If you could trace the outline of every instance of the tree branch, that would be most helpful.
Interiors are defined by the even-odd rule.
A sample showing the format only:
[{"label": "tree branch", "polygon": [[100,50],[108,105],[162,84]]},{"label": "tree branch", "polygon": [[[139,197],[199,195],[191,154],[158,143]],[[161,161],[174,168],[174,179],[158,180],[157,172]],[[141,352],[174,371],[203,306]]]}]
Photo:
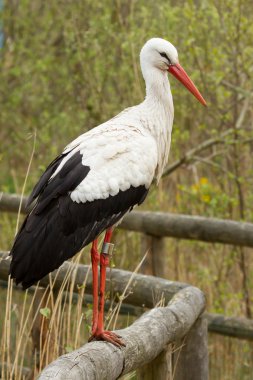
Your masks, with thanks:
[{"label": "tree branch", "polygon": [[233,128],[230,129],[222,133],[219,137],[211,138],[198,145],[197,147],[192,149],[187,152],[186,152],[184,156],[177,160],[166,168],[163,174],[163,178],[169,175],[177,169],[184,164],[188,163],[190,161],[197,155],[204,150],[210,148],[215,145],[219,144],[223,144],[226,142],[225,137],[230,134],[233,133]]}]

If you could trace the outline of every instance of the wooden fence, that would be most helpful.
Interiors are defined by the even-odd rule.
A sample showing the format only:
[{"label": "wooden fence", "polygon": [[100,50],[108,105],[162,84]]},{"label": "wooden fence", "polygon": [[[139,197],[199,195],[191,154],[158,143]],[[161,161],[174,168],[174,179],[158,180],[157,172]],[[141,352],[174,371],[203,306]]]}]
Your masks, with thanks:
[{"label": "wooden fence", "polygon": [[46,380],[50,379],[59,380],[97,380],[113,380],[136,369],[141,379],[165,380],[170,378],[176,380],[208,380],[208,358],[206,321],[200,315],[204,309],[205,301],[203,294],[199,289],[192,287],[187,287],[176,294],[166,307],[155,308],[145,314],[126,329],[117,331],[126,343],[126,347],[120,349],[103,342],[93,342],[60,357],[45,368],[39,376],[39,380]]},{"label": "wooden fence", "polygon": [[[141,379],[168,379],[173,376],[173,380],[182,380],[186,378],[193,380],[208,380],[207,323],[206,318],[202,316],[205,306],[205,297],[199,289],[180,282],[174,282],[151,276],[142,275],[113,268],[110,272],[110,278],[107,282],[107,290],[112,289],[114,293],[122,294],[128,285],[128,293],[127,302],[140,307],[154,308],[154,294],[157,300],[162,298],[168,306],[155,308],[141,316],[133,325],[119,332],[126,344],[125,348],[119,349],[103,342],[92,342],[68,354],[62,356],[48,366],[40,375],[39,380],[52,379],[56,380],[71,379],[108,379],[112,380],[137,368]],[[54,283],[54,291],[60,289],[67,273],[75,272],[74,281],[74,288],[77,292],[79,286],[83,283],[83,279],[87,277],[86,288],[87,293],[92,293],[92,279],[88,265],[75,265],[70,262],[65,262],[60,268],[51,274],[51,283]],[[0,253],[0,279],[7,280],[9,271],[10,259],[7,253]],[[40,286],[46,288],[50,282],[49,275],[40,281]]]},{"label": "wooden fence", "polygon": [[[42,380],[51,378],[58,379],[92,379],[98,378],[113,379],[134,369],[139,368],[142,379],[166,379],[163,373],[173,374],[173,379],[207,379],[207,357],[205,329],[204,325],[208,322],[208,330],[214,332],[244,339],[253,340],[253,321],[243,318],[229,318],[222,315],[206,313],[201,317],[204,305],[200,290],[178,282],[171,282],[160,278],[142,275],[135,275],[134,287],[122,307],[136,315],[141,313],[143,304],[148,308],[153,308],[153,292],[163,294],[165,301],[170,303],[164,310],[160,319],[160,309],[154,309],[143,316],[130,327],[119,332],[127,342],[127,347],[120,351],[102,342],[94,342],[60,358],[47,367],[40,376]],[[125,217],[120,227],[129,230],[141,232],[144,236],[141,242],[155,253],[156,261],[152,263],[146,273],[163,276],[163,260],[166,254],[164,241],[165,237],[171,237],[253,247],[253,224],[211,218],[163,213],[139,212],[133,212]],[[24,206],[26,199],[21,200],[20,196],[1,193],[0,198],[0,211],[16,212],[20,209],[21,213],[25,213]],[[132,273],[114,269],[109,277],[115,292],[122,293]],[[158,324],[161,328],[166,326],[166,339],[156,346],[152,343],[153,350],[149,351],[150,327],[155,319],[160,322],[154,327],[159,335]],[[54,289],[59,288],[70,264],[66,261],[59,270],[54,273]],[[169,355],[171,348],[165,349],[166,345],[176,342],[182,345],[182,339],[188,332],[188,337],[180,351],[180,357],[175,354]],[[86,266],[78,265],[75,283],[76,288],[81,283],[88,270]],[[179,305],[183,315],[186,307],[190,307],[189,318],[183,322],[173,311],[175,305]],[[8,260],[2,260],[0,264],[0,279],[6,280],[8,276]],[[91,293],[91,278],[88,278],[86,292]],[[47,286],[48,282],[47,277],[40,282],[41,286]],[[171,315],[176,316],[177,323],[173,325],[171,321]],[[144,351],[140,350],[140,356],[136,354],[143,342]],[[199,346],[204,357],[200,359],[200,351],[194,349]],[[105,373],[105,377],[94,377],[99,373]],[[196,305],[190,301],[195,299],[197,293],[198,297]],[[90,350],[94,351],[96,359],[90,356]],[[191,361],[187,363],[187,358],[191,357],[189,351],[193,353]],[[198,373],[203,374],[200,378],[194,371],[195,366]],[[181,329],[181,321],[183,326],[188,326],[186,330]],[[150,374],[157,368],[155,377]],[[199,363],[191,367],[191,363]],[[133,341],[133,336],[139,337]],[[107,369],[103,368],[107,362]],[[189,370],[193,377],[189,377]],[[77,373],[82,374],[77,378]],[[196,313],[195,305],[198,309]],[[161,377],[157,376],[161,372]]]},{"label": "wooden fence", "polygon": [[[248,223],[238,222],[213,218],[206,218],[197,216],[181,215],[167,213],[153,212],[143,212],[135,211],[125,216],[119,228],[141,232],[143,236],[142,240],[144,253],[150,247],[150,255],[147,261],[149,261],[142,269],[143,273],[157,276],[164,277],[164,258],[166,257],[165,246],[165,237],[171,237],[203,241],[212,243],[217,242],[225,244],[237,245],[249,247],[253,247],[253,223]],[[216,314],[206,313],[209,331],[212,332],[242,339],[253,340],[253,321],[246,318],[227,317],[220,314]],[[19,209],[22,214],[26,213],[25,206],[27,198],[21,199],[20,195],[14,194],[0,193],[0,211],[17,213]],[[126,308],[128,313],[136,315],[140,315],[142,310],[137,311],[138,304],[134,303],[135,307],[130,308],[123,305],[122,309]],[[0,272],[0,279],[3,279],[1,271]]]},{"label": "wooden fence", "polygon": [[[183,215],[159,212],[146,212],[134,211],[125,216],[119,227],[123,229],[141,232],[143,237],[142,241],[143,247],[143,251],[147,251],[148,247],[150,253],[142,269],[143,273],[164,277],[166,266],[164,262],[166,257],[165,238],[169,237],[202,241],[212,243],[216,243],[229,244],[237,246],[253,247],[253,224],[213,218],[208,218],[196,216]],[[25,197],[21,200],[21,196],[14,194],[12,195],[4,193],[0,193],[0,211],[15,212],[16,214],[20,208],[20,213],[26,213],[25,206],[27,198]]]},{"label": "wooden fence", "polygon": [[[240,246],[253,247],[253,223],[249,223],[196,216],[183,215],[159,212],[147,212],[133,211],[126,215],[119,227],[124,229],[141,232],[148,235],[158,238],[169,237],[194,240],[198,240],[206,242],[228,244]],[[26,213],[25,206],[27,199],[25,196],[21,201],[21,196],[14,194],[12,195],[4,193],[0,193],[0,211],[14,212],[17,213],[20,207],[21,213]]]},{"label": "wooden fence", "polygon": [[[134,282],[135,286],[130,286],[128,296],[124,301],[120,310],[120,314],[140,316],[146,308],[152,308],[154,305],[154,294],[156,299],[162,296],[164,297],[165,303],[169,302],[172,296],[189,285],[181,282],[173,282],[160,278],[138,274],[134,278]],[[227,317],[223,315],[205,312],[204,315],[208,323],[208,331],[210,332],[237,338],[253,341],[253,321],[246,318]],[[115,269],[107,277],[107,289],[113,289],[114,293],[122,294],[124,291],[132,274],[131,272]],[[9,261],[8,252],[0,252],[0,281],[0,286],[4,286],[8,278],[9,268]],[[63,280],[71,268],[69,262],[65,262],[58,271],[53,272],[54,291],[58,291],[61,287]],[[74,288],[74,292],[77,298],[78,288],[87,274],[89,267],[84,265],[78,265],[75,272],[76,274]],[[91,277],[89,274],[86,286],[86,292],[92,295],[92,284]],[[46,277],[40,281],[40,286],[47,287],[49,282],[48,277]],[[88,295],[84,299],[83,304],[92,303],[92,297]],[[28,291],[33,292],[34,287],[31,287]],[[104,306],[109,308],[110,302]],[[20,286],[15,288],[22,291]],[[168,283],[172,284],[168,287]]]}]

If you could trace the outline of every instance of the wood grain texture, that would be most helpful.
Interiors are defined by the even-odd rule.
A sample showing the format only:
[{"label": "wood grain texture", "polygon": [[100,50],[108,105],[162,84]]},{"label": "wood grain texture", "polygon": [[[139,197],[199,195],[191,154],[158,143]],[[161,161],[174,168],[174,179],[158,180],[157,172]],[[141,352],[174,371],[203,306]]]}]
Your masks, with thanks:
[{"label": "wood grain texture", "polygon": [[[132,305],[153,308],[158,301],[163,297],[167,303],[172,297],[180,290],[189,286],[188,284],[184,283],[171,281],[156,277],[137,274],[133,274],[132,272],[116,269],[107,269],[106,290],[111,291],[115,294],[122,294],[128,284],[128,296],[124,301],[124,302]],[[82,285],[87,275],[86,290],[87,293],[92,294],[92,277],[89,265],[76,265],[68,261],[65,261],[58,270],[56,270],[51,274],[54,285],[54,291],[60,289],[63,281],[67,273],[74,274],[74,291],[78,292],[78,287]],[[0,254],[0,278],[3,280],[7,280],[9,271],[10,259],[7,252]],[[49,284],[49,276],[46,276],[39,282],[40,286],[45,287]],[[4,256],[5,260],[1,260]]]},{"label": "wood grain texture", "polygon": [[177,344],[174,351],[172,358],[173,380],[208,380],[208,349],[207,326],[207,321],[201,316],[195,323],[192,327],[187,336],[180,340]]},{"label": "wood grain texture", "polygon": [[141,241],[141,252],[147,253],[146,258],[141,267],[140,271],[145,274],[152,275],[164,278],[166,277],[167,252],[166,248],[165,239],[162,237],[158,237],[150,235],[142,234]]},{"label": "wood grain texture", "polygon": [[[145,307],[150,308],[154,307],[154,304],[161,299],[161,295],[167,303],[177,292],[190,285],[184,283],[174,282],[156,277],[135,274],[129,289],[130,291],[128,296],[124,301],[122,308],[126,309],[126,313],[132,315],[139,315]],[[204,314],[208,321],[208,331],[241,339],[253,340],[253,321],[246,318],[229,317],[219,314],[206,313]],[[52,277],[55,283],[54,288],[57,291],[61,286],[63,280],[66,274],[69,270],[76,270],[77,274],[75,281],[74,291],[78,294],[78,286],[82,284],[85,277],[90,267],[82,265],[75,266],[69,262],[65,262],[57,271],[53,272]],[[115,292],[122,293],[132,274],[131,272],[116,269],[112,269],[108,275],[112,282],[112,286],[109,285],[110,279],[107,280],[107,290]],[[0,252],[0,280],[7,281],[9,272],[10,258],[7,252]],[[92,289],[91,276],[88,276],[86,287],[86,294],[92,294]],[[49,278],[48,276],[39,282],[42,287],[46,287],[49,283]],[[91,302],[90,297],[86,302]],[[129,309],[129,304],[132,307]]]},{"label": "wood grain texture", "polygon": [[118,331],[127,346],[121,349],[115,347],[109,343],[103,342],[95,342],[89,343],[71,353],[62,356],[45,368],[41,374],[39,380],[53,379],[58,380],[74,379],[79,380],[101,380],[105,379],[112,380],[117,379],[120,375],[125,374],[146,364],[154,360],[164,349],[169,344],[185,336],[203,311],[205,307],[205,298],[202,292],[198,289],[194,287],[188,287],[178,292],[172,299],[167,307],[163,307],[155,308],[146,313],[129,327],[123,330]]},{"label": "wood grain texture", "polygon": [[204,242],[229,244],[243,246],[253,247],[253,224],[213,218],[207,218],[199,216],[194,216],[157,212],[144,212],[134,211],[131,213],[126,215],[119,227],[124,229],[136,231],[159,237],[172,237],[184,239],[206,241]]},{"label": "wood grain texture", "polygon": [[208,331],[219,334],[238,338],[239,339],[245,339],[253,341],[253,320],[241,317],[242,318],[234,317],[227,317],[221,314],[205,313],[205,317],[208,323]]},{"label": "wood grain texture", "polygon": [[172,365],[171,361],[172,353],[172,349],[173,345],[169,343],[165,348],[154,360],[138,369],[137,372],[137,379],[146,380],[171,380],[172,378]]},{"label": "wood grain texture", "polygon": [[[152,308],[156,302],[163,296],[166,303],[170,300],[176,292],[190,285],[184,283],[176,282],[150,276],[135,274],[132,283],[129,288],[131,291],[128,296],[124,301],[122,308],[126,309],[126,313],[132,315],[139,315],[145,307]],[[219,314],[205,313],[208,323],[208,331],[241,339],[253,340],[253,321],[246,318],[229,317]],[[109,278],[107,281],[107,289],[122,294],[123,291],[132,274],[131,272],[116,269],[114,269],[108,274],[112,281],[112,288],[109,284]],[[53,272],[52,277],[55,281],[54,290],[60,289],[64,277],[69,270],[73,271],[75,267],[70,262],[65,262],[57,271]],[[0,252],[0,280],[7,281],[9,272],[10,258],[7,252]],[[85,277],[89,269],[89,266],[79,265],[76,267],[77,275],[75,282],[75,292],[78,293],[77,287],[82,284]],[[92,294],[92,289],[91,276],[88,276],[86,291],[87,294]],[[42,287],[46,287],[49,283],[49,278],[48,276],[39,282]],[[90,297],[86,302],[91,302]]]}]

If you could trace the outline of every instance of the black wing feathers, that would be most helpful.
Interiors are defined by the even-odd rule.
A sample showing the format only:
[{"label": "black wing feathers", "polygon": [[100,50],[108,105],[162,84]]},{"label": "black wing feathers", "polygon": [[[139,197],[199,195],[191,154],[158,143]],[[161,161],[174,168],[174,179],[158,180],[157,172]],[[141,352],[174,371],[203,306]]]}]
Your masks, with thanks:
[{"label": "black wing feathers", "polygon": [[11,253],[13,257],[11,264],[11,276],[16,279],[17,283],[22,282],[23,287],[26,288],[30,286],[50,272],[57,268],[66,260],[70,258],[82,248],[91,242],[104,230],[118,222],[126,212],[128,212],[134,205],[139,204],[144,200],[148,192],[144,185],[136,188],[132,187],[125,191],[121,191],[115,196],[109,196],[106,200],[101,199],[81,204],[72,201],[68,195],[61,196],[57,199],[53,199],[47,208],[40,213],[36,213],[36,207],[26,219],[18,235]]},{"label": "black wing feathers", "polygon": [[38,214],[55,198],[61,195],[67,194],[69,192],[74,190],[82,181],[87,175],[90,170],[89,166],[84,166],[82,163],[82,158],[81,153],[77,152],[70,157],[68,161],[64,164],[63,168],[49,181],[47,185],[44,189],[39,198],[38,204],[36,208],[36,213]]},{"label": "black wing feathers", "polygon": [[120,191],[117,195],[102,199],[95,200],[91,202],[79,203],[73,202],[70,197],[69,192],[73,191],[87,175],[90,171],[90,167],[82,165],[82,155],[76,151],[66,162],[57,174],[51,178],[54,173],[61,163],[66,154],[61,155],[51,163],[35,187],[29,199],[29,203],[38,198],[35,206],[31,212],[26,218],[16,238],[11,251],[12,260],[10,269],[11,277],[16,279],[16,283],[22,283],[23,287],[27,288],[55,269],[85,246],[95,239],[104,230],[118,222],[126,212],[130,211],[134,206],[143,202],[148,192],[145,186],[131,187],[125,191]]},{"label": "black wing feathers", "polygon": [[55,172],[57,168],[60,164],[62,160],[66,155],[67,154],[61,154],[61,155],[57,157],[54,161],[52,161],[43,174],[38,182],[35,186],[27,201],[27,203],[26,207],[28,208],[31,204],[38,196],[44,189],[53,173]]}]

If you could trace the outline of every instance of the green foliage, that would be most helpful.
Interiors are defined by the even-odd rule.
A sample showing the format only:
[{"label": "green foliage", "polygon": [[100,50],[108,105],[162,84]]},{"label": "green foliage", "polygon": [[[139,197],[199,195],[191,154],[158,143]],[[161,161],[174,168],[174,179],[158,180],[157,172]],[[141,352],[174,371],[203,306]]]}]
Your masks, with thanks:
[{"label": "green foliage", "polygon": [[[34,135],[36,130],[36,149],[26,189],[27,194],[49,163],[71,139],[115,115],[124,108],[141,102],[146,94],[139,66],[139,50],[147,39],[158,36],[168,39],[178,48],[180,61],[207,100],[208,108],[202,107],[174,78],[170,78],[175,106],[175,117],[171,151],[169,160],[170,164],[206,140],[224,135],[221,142],[202,151],[161,182],[158,189],[153,189],[143,207],[154,211],[159,210],[253,221],[252,110],[253,27],[252,18],[252,0],[198,1],[106,0],[102,2],[95,0],[59,1],[24,0],[5,2],[0,18],[3,25],[5,44],[0,53],[0,130],[1,148],[0,157],[1,175],[0,182],[1,190],[11,192],[21,192],[33,145]],[[189,282],[205,290],[210,311],[245,315],[246,290],[252,288],[252,261],[246,251],[243,265],[241,250],[219,245],[212,246],[203,243],[174,241],[168,243],[168,274],[170,278]],[[118,232],[117,237],[119,255],[114,256],[116,266],[133,269],[144,252],[139,253],[140,239],[133,233]],[[8,249],[12,241],[15,229],[15,218],[4,214],[1,219],[1,249]],[[248,379],[248,371],[238,368],[238,378]],[[51,313],[41,308],[42,315],[49,319]],[[218,371],[213,378],[225,378]],[[72,345],[66,345],[65,350],[72,350]],[[90,319],[90,309],[84,317]],[[248,300],[252,304],[252,294]],[[245,274],[246,281],[241,280]]]},{"label": "green foliage", "polygon": [[[172,151],[172,157],[180,156],[185,151],[212,134],[219,133],[233,123],[234,109],[230,106],[231,100],[251,91],[251,81],[238,80],[235,70],[243,67],[243,75],[249,77],[251,73],[253,50],[252,26],[249,17],[251,1],[238,2],[234,0],[218,3],[202,1],[198,3],[192,1],[168,2],[124,1],[120,2],[108,0],[101,4],[95,1],[79,1],[43,2],[38,0],[34,2],[26,1],[6,4],[2,15],[5,35],[5,46],[1,54],[0,69],[1,90],[0,95],[1,110],[0,129],[1,140],[6,142],[3,151],[1,184],[10,191],[20,190],[31,149],[30,135],[37,129],[37,148],[28,185],[29,189],[48,163],[72,138],[107,119],[125,107],[140,102],[144,95],[144,87],[139,69],[138,54],[143,43],[152,36],[160,36],[170,39],[178,48],[181,61],[208,101],[209,109],[203,109],[179,84],[172,80],[172,87],[176,107]],[[225,84],[239,88],[237,92]],[[7,169],[8,160],[12,170]]]},{"label": "green foliage", "polygon": [[40,314],[46,318],[46,319],[50,319],[51,313],[51,309],[47,307],[43,308],[40,309]]},{"label": "green foliage", "polygon": [[[72,138],[111,117],[125,107],[142,101],[144,94],[144,84],[141,77],[138,57],[140,48],[147,39],[154,36],[160,36],[171,40],[178,48],[181,62],[201,90],[208,103],[208,108],[204,109],[183,87],[171,78],[171,83],[175,105],[175,118],[170,163],[206,139],[232,128],[234,132],[226,137],[222,145],[218,145],[195,157],[187,168],[180,169],[156,191],[152,192],[145,207],[155,210],[159,209],[231,218],[252,220],[252,164],[251,160],[252,138],[250,107],[252,100],[253,29],[250,17],[252,6],[251,1],[228,0],[220,3],[203,1],[155,2],[141,0],[137,2],[107,0],[102,3],[92,0],[49,2],[24,0],[20,2],[6,2],[1,18],[4,26],[5,44],[1,52],[0,69],[1,92],[0,135],[2,143],[1,161],[1,186],[4,191],[17,192],[21,190],[32,148],[34,129],[37,136],[35,153],[26,191],[30,190],[47,165]],[[242,119],[242,110],[247,101],[248,105]],[[235,129],[241,117],[242,121],[240,129]],[[206,177],[206,184],[200,183]]]}]

